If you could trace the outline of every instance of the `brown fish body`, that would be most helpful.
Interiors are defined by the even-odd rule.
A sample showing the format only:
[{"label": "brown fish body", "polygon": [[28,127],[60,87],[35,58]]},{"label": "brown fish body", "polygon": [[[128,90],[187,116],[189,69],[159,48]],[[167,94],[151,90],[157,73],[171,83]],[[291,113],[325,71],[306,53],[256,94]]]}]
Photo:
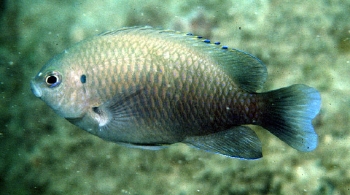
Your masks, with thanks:
[{"label": "brown fish body", "polygon": [[[60,115],[81,128],[106,140],[132,145],[149,147],[183,142],[205,150],[242,158],[257,158],[261,156],[261,144],[253,131],[241,124],[254,124],[263,126],[296,149],[307,151],[314,149],[317,144],[317,137],[310,123],[320,108],[320,99],[317,91],[302,84],[262,94],[254,92],[261,87],[267,76],[266,67],[256,58],[247,53],[213,44],[209,41],[193,35],[185,35],[171,31],[157,30],[146,28],[126,28],[116,31],[107,32],[81,42],[57,56],[45,66],[31,83],[34,94],[42,99]],[[295,138],[287,133],[286,137],[279,136],[281,130],[285,131],[294,124],[288,124],[282,116],[286,110],[280,111],[280,109],[289,108],[291,104],[300,105],[300,109],[290,111],[296,120],[302,121],[295,131]],[[282,107],[274,108],[277,102],[282,102]],[[307,134],[299,135],[305,132],[302,128],[307,128]],[[303,115],[297,115],[301,108]],[[270,122],[275,118],[280,120],[276,122]],[[311,107],[311,111],[305,107]],[[287,123],[283,129],[283,123]]]}]

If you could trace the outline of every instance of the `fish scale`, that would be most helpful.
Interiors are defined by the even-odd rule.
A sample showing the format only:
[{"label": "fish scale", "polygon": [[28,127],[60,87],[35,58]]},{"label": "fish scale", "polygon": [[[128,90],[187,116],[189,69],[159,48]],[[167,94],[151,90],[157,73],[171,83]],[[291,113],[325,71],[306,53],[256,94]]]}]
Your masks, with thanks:
[{"label": "fish scale", "polygon": [[268,92],[260,93],[255,92],[261,88],[267,77],[266,67],[259,59],[245,52],[225,46],[201,37],[174,31],[155,29],[148,27],[131,27],[103,33],[78,43],[55,57],[43,67],[31,82],[31,87],[34,94],[45,102],[61,116],[81,128],[103,139],[124,145],[149,149],[160,148],[173,143],[181,142],[207,151],[245,159],[253,159],[262,157],[261,143],[254,131],[243,125],[248,124],[260,125],[294,148],[301,151],[311,151],[317,147],[317,135],[310,123],[319,111],[321,102],[319,93],[313,88],[300,84]]}]

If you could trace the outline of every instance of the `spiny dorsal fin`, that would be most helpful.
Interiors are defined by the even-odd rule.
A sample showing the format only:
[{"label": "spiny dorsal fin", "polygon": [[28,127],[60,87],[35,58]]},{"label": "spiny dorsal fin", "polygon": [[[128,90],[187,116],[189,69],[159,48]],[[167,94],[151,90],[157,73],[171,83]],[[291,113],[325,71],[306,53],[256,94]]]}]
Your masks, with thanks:
[{"label": "spiny dorsal fin", "polygon": [[126,33],[131,31],[135,31],[150,30],[155,31],[153,30],[155,29],[150,26],[144,26],[142,27],[138,26],[135,26],[131,27],[124,27],[116,30],[112,30],[104,32],[101,33],[96,36],[102,36],[115,35],[121,33]]},{"label": "spiny dorsal fin", "polygon": [[180,42],[194,48],[197,48],[199,52],[203,52],[212,57],[217,63],[233,80],[239,87],[249,92],[254,92],[261,88],[267,77],[267,70],[265,65],[257,58],[248,53],[235,49],[231,49],[226,46],[221,46],[220,42],[213,42],[200,36],[196,36],[191,33],[184,33],[177,31],[169,30],[155,29],[149,26],[141,27],[127,27],[99,34],[98,36],[115,36],[119,34],[151,35],[152,34],[178,43]]}]

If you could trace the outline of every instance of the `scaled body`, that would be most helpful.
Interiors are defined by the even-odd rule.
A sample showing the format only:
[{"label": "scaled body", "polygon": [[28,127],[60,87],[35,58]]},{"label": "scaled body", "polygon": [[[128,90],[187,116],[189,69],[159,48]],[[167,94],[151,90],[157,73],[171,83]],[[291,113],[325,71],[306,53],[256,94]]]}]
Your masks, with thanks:
[{"label": "scaled body", "polygon": [[134,27],[104,33],[81,42],[55,57],[45,65],[31,83],[33,93],[44,101],[61,116],[85,130],[106,140],[124,144],[144,147],[161,146],[179,142],[186,143],[202,149],[230,156],[250,159],[261,157],[261,143],[254,132],[243,124],[253,124],[262,126],[296,149],[303,151],[313,150],[317,145],[317,135],[314,131],[311,122],[320,109],[320,97],[317,91],[304,85],[297,85],[270,92],[259,94],[254,92],[260,88],[266,79],[267,74],[266,67],[256,58],[242,51],[227,48],[192,35],[186,35],[172,31],[156,30],[149,27],[138,28]]}]

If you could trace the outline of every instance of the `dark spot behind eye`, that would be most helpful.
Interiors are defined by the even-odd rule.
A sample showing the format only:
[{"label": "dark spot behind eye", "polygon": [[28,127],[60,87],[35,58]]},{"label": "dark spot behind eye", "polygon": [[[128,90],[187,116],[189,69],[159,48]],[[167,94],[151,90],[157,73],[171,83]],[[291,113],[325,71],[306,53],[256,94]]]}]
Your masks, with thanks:
[{"label": "dark spot behind eye", "polygon": [[81,75],[80,81],[83,83],[86,83],[86,75],[82,74],[84,75]]}]

